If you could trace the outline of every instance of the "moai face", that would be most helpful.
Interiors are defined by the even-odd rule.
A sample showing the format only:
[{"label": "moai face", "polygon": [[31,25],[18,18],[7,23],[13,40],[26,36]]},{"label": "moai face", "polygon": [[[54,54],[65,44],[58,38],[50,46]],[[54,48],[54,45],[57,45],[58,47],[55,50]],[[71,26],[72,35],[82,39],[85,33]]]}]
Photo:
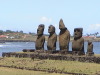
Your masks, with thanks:
[{"label": "moai face", "polygon": [[81,28],[75,28],[74,31],[74,39],[78,39],[78,38],[82,37],[82,33],[83,29]]},{"label": "moai face", "polygon": [[48,29],[48,33],[52,34],[53,33],[55,32],[55,27],[52,25],[50,25]]},{"label": "moai face", "polygon": [[41,23],[38,27],[37,32],[38,37],[39,35],[43,35],[44,27],[43,23],[42,25]]},{"label": "moai face", "polygon": [[64,24],[62,19],[60,19],[59,24],[59,29],[62,30],[66,29],[65,25]]},{"label": "moai face", "polygon": [[72,48],[73,54],[78,55],[84,55],[84,39],[82,38],[82,34],[83,28],[75,28],[74,31],[74,39],[72,43]]},{"label": "moai face", "polygon": [[47,45],[47,49],[50,50],[56,50],[56,46],[57,36],[55,32],[55,27],[52,25],[50,25],[48,29],[48,33],[50,34],[48,38]]}]

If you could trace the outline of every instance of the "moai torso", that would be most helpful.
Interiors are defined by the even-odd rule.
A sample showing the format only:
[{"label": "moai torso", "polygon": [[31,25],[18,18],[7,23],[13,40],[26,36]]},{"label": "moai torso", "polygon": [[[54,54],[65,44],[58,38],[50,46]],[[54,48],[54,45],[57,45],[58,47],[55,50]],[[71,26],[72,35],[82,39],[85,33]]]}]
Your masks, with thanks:
[{"label": "moai torso", "polygon": [[42,36],[38,36],[36,42],[36,50],[44,50],[45,37],[43,34]]},{"label": "moai torso", "polygon": [[38,26],[37,33],[38,36],[37,37],[35,45],[36,50],[44,50],[45,37],[43,34],[44,28],[44,24],[43,26],[42,24]]},{"label": "moai torso", "polygon": [[86,55],[89,56],[93,56],[94,54],[93,50],[93,46],[92,42],[89,41],[88,44]]},{"label": "moai torso", "polygon": [[88,42],[87,52],[93,52],[93,46],[92,42]]},{"label": "moai torso", "polygon": [[81,36],[81,38],[77,40],[73,40],[72,45],[72,50],[75,51],[84,51],[84,40]]},{"label": "moai torso", "polygon": [[70,33],[65,26],[62,19],[61,19],[59,23],[60,34],[59,35],[59,42],[60,50],[67,50],[68,52],[69,48],[69,44],[70,38]]},{"label": "moai torso", "polygon": [[82,33],[83,29],[81,28],[75,28],[74,31],[74,39],[72,43],[72,51],[79,51],[84,52],[84,40],[82,36]]},{"label": "moai torso", "polygon": [[48,31],[50,34],[48,38],[47,45],[48,50],[56,50],[56,48],[57,36],[55,32],[55,27],[52,25],[50,25]]}]

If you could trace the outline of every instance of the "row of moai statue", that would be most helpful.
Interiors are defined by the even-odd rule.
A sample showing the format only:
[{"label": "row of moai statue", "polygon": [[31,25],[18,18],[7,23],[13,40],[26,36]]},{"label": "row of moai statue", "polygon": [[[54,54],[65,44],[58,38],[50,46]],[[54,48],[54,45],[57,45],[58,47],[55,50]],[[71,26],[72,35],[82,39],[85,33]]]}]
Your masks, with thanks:
[{"label": "row of moai statue", "polygon": [[[60,33],[59,34],[59,44],[60,52],[63,53],[67,53],[69,50],[70,34],[70,33],[68,29],[66,28],[62,19],[60,19],[59,24]],[[79,55],[84,55],[85,53],[84,50],[84,40],[82,36],[83,28],[75,28],[74,31],[74,40],[72,42],[72,54]],[[49,37],[48,36],[47,47],[48,51],[55,51],[56,49],[57,36],[55,32],[55,27],[52,25],[50,25],[48,29]],[[45,26],[42,24],[41,23],[38,27],[37,32],[37,39],[35,45],[36,50],[44,50],[45,37],[43,33],[44,31]],[[88,42],[87,53],[86,54],[89,55],[93,55],[94,54],[93,51],[93,46],[92,42]]]}]

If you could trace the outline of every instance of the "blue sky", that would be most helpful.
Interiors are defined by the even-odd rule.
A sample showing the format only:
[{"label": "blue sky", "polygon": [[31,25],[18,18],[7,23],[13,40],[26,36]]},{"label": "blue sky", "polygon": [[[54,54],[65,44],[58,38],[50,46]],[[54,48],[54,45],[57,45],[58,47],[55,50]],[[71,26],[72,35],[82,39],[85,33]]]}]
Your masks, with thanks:
[{"label": "blue sky", "polygon": [[84,31],[83,30],[83,34],[99,32],[100,34],[100,0],[0,0],[0,30],[8,30],[8,29],[17,31],[23,30],[25,32],[34,32],[36,33],[38,25],[40,24],[44,24],[45,25],[45,29],[44,33],[47,34],[48,32],[48,26],[51,24],[55,26],[56,28],[56,33],[59,34],[59,20],[62,18],[64,22],[64,23],[72,35],[73,33],[74,28],[78,27],[82,27]]}]

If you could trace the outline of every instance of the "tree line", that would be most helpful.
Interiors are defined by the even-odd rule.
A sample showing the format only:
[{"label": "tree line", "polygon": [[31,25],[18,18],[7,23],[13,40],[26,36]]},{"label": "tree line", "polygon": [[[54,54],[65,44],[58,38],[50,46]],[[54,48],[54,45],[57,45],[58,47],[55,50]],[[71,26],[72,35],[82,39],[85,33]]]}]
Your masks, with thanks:
[{"label": "tree line", "polygon": [[85,34],[88,36],[96,36],[100,33],[98,32],[91,34],[92,33],[89,34]]},{"label": "tree line", "polygon": [[19,33],[17,32],[22,33],[23,33],[22,29],[21,31],[17,31],[7,30],[6,31],[0,30],[0,34],[2,35],[4,33]]},{"label": "tree line", "polygon": [[26,33],[23,31],[22,30],[18,31],[6,30],[7,31],[0,30],[0,35],[3,35],[5,33],[20,33],[25,34],[36,35],[36,33],[32,32]]}]

